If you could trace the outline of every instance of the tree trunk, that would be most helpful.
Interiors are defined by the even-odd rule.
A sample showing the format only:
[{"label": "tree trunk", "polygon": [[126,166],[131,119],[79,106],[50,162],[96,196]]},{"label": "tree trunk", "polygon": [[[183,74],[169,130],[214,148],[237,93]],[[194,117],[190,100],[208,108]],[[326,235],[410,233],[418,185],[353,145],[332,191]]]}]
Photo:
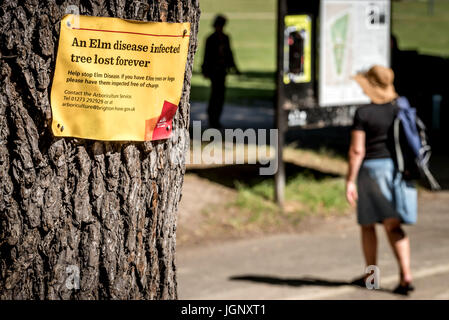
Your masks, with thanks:
[{"label": "tree trunk", "polygon": [[[175,257],[177,211],[185,169],[185,155],[189,141],[189,106],[190,84],[194,55],[196,48],[199,13],[198,0],[113,0],[109,1],[95,0],[68,1],[60,0],[4,0],[0,10],[1,86],[0,99],[0,299],[177,299],[177,290]],[[68,138],[55,138],[50,130],[51,114],[49,98],[58,44],[60,21],[68,5],[78,5],[81,15],[108,16],[138,20],[178,22],[191,22],[192,30],[182,96],[173,124],[174,130],[170,139],[156,142],[135,143],[105,142]],[[149,9],[144,18],[136,16],[135,3],[149,2]],[[66,281],[75,274],[77,268],[80,276],[79,289],[68,286]]]}]

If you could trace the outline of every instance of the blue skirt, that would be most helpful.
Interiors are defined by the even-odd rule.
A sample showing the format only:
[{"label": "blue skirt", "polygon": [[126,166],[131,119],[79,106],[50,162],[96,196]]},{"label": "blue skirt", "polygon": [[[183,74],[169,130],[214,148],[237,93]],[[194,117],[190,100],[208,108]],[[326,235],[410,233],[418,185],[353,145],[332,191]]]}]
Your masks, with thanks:
[{"label": "blue skirt", "polygon": [[406,181],[402,179],[401,174],[396,168],[392,159],[387,158],[375,159],[364,160],[360,169],[357,181],[358,189],[358,198],[357,209],[358,223],[362,225],[367,225],[376,223],[380,223],[387,218],[399,218],[403,224],[415,224],[417,221],[417,191],[414,182]]}]

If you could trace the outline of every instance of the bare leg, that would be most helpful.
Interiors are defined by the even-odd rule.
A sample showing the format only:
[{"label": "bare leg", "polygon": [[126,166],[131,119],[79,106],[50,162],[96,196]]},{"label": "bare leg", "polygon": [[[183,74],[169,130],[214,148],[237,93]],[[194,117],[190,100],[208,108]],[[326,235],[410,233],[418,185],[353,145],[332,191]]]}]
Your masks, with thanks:
[{"label": "bare leg", "polygon": [[384,219],[384,225],[388,238],[393,250],[397,260],[399,264],[400,272],[400,285],[406,285],[412,282],[412,276],[410,266],[410,244],[409,239],[402,228],[399,219],[394,218]]},{"label": "bare leg", "polygon": [[362,246],[366,264],[367,266],[372,265],[376,265],[377,261],[377,240],[375,228],[375,225],[365,225],[361,227]]}]

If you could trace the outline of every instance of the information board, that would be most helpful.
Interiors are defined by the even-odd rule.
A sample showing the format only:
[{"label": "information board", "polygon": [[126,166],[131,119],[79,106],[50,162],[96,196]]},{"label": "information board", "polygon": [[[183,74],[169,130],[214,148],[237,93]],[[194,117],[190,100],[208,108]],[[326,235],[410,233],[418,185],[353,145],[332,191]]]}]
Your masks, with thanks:
[{"label": "information board", "polygon": [[333,106],[369,103],[369,100],[358,85],[352,78],[356,73],[365,71],[376,64],[390,67],[390,0],[321,0],[320,7],[320,65],[319,88],[319,106]]}]

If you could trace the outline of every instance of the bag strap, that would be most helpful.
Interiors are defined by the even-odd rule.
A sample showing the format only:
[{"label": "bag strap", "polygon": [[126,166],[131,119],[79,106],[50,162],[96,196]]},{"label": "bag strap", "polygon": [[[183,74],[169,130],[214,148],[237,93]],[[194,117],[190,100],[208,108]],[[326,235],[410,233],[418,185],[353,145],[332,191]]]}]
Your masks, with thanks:
[{"label": "bag strap", "polygon": [[396,158],[399,172],[404,172],[404,159],[402,151],[400,144],[400,120],[399,118],[395,118],[394,123],[394,140],[395,144]]},{"label": "bag strap", "polygon": [[422,171],[427,179],[432,190],[441,190],[441,187],[431,173],[427,165],[425,165],[421,167]]}]

